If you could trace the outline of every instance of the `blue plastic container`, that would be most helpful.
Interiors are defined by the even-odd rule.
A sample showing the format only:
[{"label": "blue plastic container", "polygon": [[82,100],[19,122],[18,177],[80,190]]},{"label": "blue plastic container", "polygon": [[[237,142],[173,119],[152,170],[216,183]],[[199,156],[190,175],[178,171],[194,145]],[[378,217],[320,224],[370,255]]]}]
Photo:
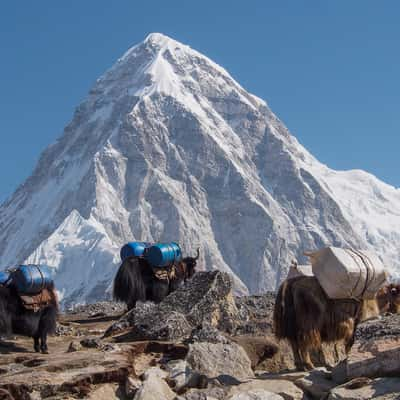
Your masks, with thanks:
[{"label": "blue plastic container", "polygon": [[9,272],[5,271],[0,271],[0,285],[4,285],[7,284],[10,278],[10,276]]},{"label": "blue plastic container", "polygon": [[40,292],[40,291],[53,285],[52,273],[50,268],[44,266],[34,265],[19,265],[15,270],[10,273],[10,278],[12,281],[12,285],[16,288],[19,293],[28,294],[36,294]]},{"label": "blue plastic container", "polygon": [[136,257],[140,257],[144,255],[145,250],[151,246],[151,243],[145,242],[129,242],[122,247],[120,251],[120,256],[122,261],[123,261],[128,257],[132,256]]},{"label": "blue plastic container", "polygon": [[158,243],[150,247],[146,252],[144,256],[147,261],[154,267],[164,267],[172,264],[177,261],[181,260],[182,256],[181,250],[178,244],[174,242],[168,243]]}]

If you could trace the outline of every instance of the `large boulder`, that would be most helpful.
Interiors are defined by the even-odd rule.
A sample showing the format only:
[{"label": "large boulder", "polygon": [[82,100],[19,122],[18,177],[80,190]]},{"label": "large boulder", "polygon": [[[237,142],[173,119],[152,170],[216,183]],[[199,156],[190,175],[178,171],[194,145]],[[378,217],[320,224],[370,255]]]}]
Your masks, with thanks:
[{"label": "large boulder", "polygon": [[254,379],[236,386],[233,386],[230,391],[230,395],[257,390],[263,390],[274,393],[280,396],[285,400],[301,400],[304,398],[304,394],[302,390],[298,388],[295,384],[287,380],[281,379]]},{"label": "large boulder", "polygon": [[226,375],[239,380],[248,378],[253,376],[253,372],[251,368],[251,362],[245,351],[240,346],[235,343],[225,344],[227,343],[214,343],[202,342],[200,343],[194,343],[189,345],[189,351],[186,357],[186,359],[191,369],[210,378],[214,378],[222,375]]},{"label": "large boulder", "polygon": [[398,400],[400,397],[400,378],[380,378],[373,380],[363,378],[359,378],[332,389],[328,397],[328,400],[367,400],[371,399],[380,400]]},{"label": "large boulder", "polygon": [[256,389],[252,390],[249,390],[235,394],[228,398],[228,400],[284,400],[284,398],[279,395],[276,394],[263,389]]},{"label": "large boulder", "polygon": [[388,315],[379,319],[368,321],[359,325],[355,334],[356,340],[346,360],[335,367],[333,371],[333,377],[338,382],[344,382],[351,379],[359,377],[371,377],[400,376],[400,315]]},{"label": "large boulder", "polygon": [[131,338],[158,340],[176,340],[188,338],[193,330],[206,323],[224,332],[233,333],[238,324],[239,314],[232,292],[232,282],[229,274],[218,271],[196,273],[191,280],[169,295],[160,304],[138,303],[136,307],[123,316],[120,320],[111,326],[107,333],[109,335],[123,328],[131,328]]}]

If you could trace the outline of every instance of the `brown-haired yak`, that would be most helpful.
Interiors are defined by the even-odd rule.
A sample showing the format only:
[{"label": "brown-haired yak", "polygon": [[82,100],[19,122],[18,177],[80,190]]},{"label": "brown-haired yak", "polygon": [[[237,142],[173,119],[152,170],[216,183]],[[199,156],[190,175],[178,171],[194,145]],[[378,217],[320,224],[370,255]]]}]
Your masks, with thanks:
[{"label": "brown-haired yak", "polygon": [[335,342],[340,340],[344,341],[346,352],[349,351],[354,341],[355,328],[360,321],[379,316],[379,310],[376,300],[359,300],[349,299],[343,300],[329,299],[317,280],[314,276],[302,276],[284,281],[280,287],[276,299],[274,311],[274,329],[277,339],[288,339],[292,347],[296,365],[300,369],[310,369],[314,368],[310,355],[311,350],[321,350],[322,342]]}]

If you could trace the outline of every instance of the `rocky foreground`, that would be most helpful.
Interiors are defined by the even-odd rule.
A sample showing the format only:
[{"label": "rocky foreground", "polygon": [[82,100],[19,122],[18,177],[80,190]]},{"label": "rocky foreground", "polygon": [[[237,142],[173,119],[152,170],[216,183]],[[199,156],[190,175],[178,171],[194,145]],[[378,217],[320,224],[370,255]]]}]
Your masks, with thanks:
[{"label": "rocky foreground", "polygon": [[228,275],[220,272],[198,273],[191,282],[169,296],[161,304],[139,303],[135,309],[127,313],[121,304],[103,302],[75,308],[60,316],[57,335],[49,340],[50,355],[33,353],[31,340],[26,338],[12,338],[0,343],[0,399],[76,399],[195,400],[334,399],[400,399],[400,315],[391,315],[361,325],[357,332],[357,339],[347,360],[343,361],[341,346],[326,346],[323,355],[316,355],[316,361],[324,358],[330,367],[321,367],[309,372],[295,372],[292,353],[287,343],[275,341],[272,331],[273,294],[237,298],[232,295],[232,285]]}]

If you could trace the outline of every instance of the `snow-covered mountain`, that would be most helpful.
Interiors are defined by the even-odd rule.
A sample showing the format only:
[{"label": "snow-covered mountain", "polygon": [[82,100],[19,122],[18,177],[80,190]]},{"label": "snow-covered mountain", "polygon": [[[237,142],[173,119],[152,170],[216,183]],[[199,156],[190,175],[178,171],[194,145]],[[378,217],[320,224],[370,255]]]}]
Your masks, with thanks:
[{"label": "snow-covered mountain", "polygon": [[55,266],[57,285],[66,303],[89,301],[106,297],[119,262],[119,247],[130,240],[163,241],[177,240],[181,244],[185,253],[193,253],[198,244],[201,248],[201,268],[226,270],[234,275],[239,290],[257,292],[273,289],[285,275],[292,259],[305,260],[301,253],[326,245],[353,246],[377,251],[393,274],[400,274],[400,191],[361,171],[334,171],[317,161],[289,132],[263,101],[247,92],[222,68],[203,55],[182,44],[156,32],[129,50],[96,83],[85,101],[79,106],[61,138],[44,151],[33,173],[0,208],[0,265],[4,267],[25,261]]}]

